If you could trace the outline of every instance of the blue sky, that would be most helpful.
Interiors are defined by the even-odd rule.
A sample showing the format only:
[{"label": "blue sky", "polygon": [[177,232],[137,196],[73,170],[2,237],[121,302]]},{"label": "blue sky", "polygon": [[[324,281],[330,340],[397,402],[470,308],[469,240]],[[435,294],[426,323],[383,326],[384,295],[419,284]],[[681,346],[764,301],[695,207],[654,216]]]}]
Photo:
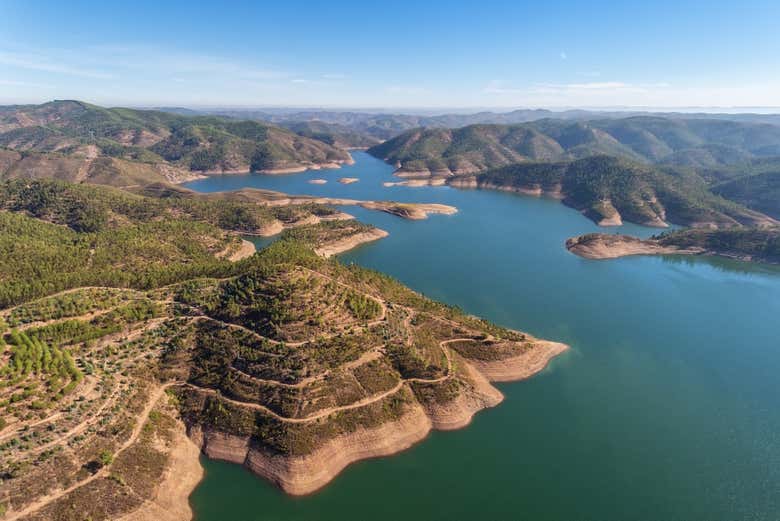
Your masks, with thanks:
[{"label": "blue sky", "polygon": [[0,103],[38,102],[53,99],[80,99],[109,105],[396,107],[583,107],[780,106],[780,1],[675,1],[611,2],[591,1],[349,2],[235,2],[205,3],[169,1],[112,2],[0,0]]}]

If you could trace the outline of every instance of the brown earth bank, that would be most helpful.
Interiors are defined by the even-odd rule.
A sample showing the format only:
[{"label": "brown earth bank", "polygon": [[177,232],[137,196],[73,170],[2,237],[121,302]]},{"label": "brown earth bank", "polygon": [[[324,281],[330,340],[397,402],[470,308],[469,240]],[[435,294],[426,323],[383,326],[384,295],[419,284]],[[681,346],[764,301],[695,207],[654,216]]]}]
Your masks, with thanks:
[{"label": "brown earth bank", "polygon": [[[254,203],[273,207],[310,204],[320,204],[336,206],[359,206],[367,209],[387,212],[400,217],[412,220],[419,220],[427,218],[429,214],[453,215],[459,210],[453,206],[435,203],[403,203],[392,201],[370,201],[346,198],[321,197],[302,195],[291,195],[275,191],[260,189],[242,189],[237,191],[219,192],[214,192],[204,196],[213,199],[223,199]],[[263,236],[274,235],[282,231],[281,224],[272,223],[268,230],[259,234]]]},{"label": "brown earth bank", "polygon": [[175,435],[166,470],[154,496],[141,505],[137,510],[118,519],[118,521],[181,521],[193,519],[193,513],[189,503],[189,496],[202,479],[204,472],[199,460],[200,448],[187,436],[183,423],[177,422]]},{"label": "brown earth bank", "polygon": [[590,259],[609,259],[633,255],[650,255],[677,254],[698,255],[708,253],[703,248],[681,248],[674,246],[664,246],[654,240],[646,240],[624,235],[602,234],[589,234],[568,239],[566,243],[567,250],[579,256]]},{"label": "brown earth bank", "polygon": [[[498,405],[504,398],[501,392],[491,385],[491,381],[516,381],[531,377],[545,368],[550,360],[569,348],[565,344],[534,340],[532,348],[521,355],[507,360],[479,362],[454,355],[454,364],[469,383],[469,387],[452,400],[442,404],[432,402],[423,404],[413,400],[401,417],[372,428],[363,428],[328,440],[308,454],[291,456],[274,453],[253,443],[250,437],[203,429],[197,425],[189,426],[189,436],[208,457],[243,465],[256,474],[272,482],[290,495],[304,495],[312,493],[325,486],[350,464],[361,460],[392,455],[407,449],[424,439],[433,430],[452,430],[466,427],[478,411]],[[407,392],[408,386],[416,384],[405,383],[401,392]]]},{"label": "brown earth bank", "polygon": [[646,240],[624,235],[615,235],[594,233],[571,238],[566,241],[566,248],[574,254],[590,259],[609,259],[633,255],[714,255],[749,262],[758,262],[768,264],[780,264],[780,228],[728,229],[723,230],[701,229],[694,228],[660,235]]},{"label": "brown earth bank", "polygon": [[368,231],[359,233],[346,238],[336,240],[316,248],[315,251],[318,255],[325,257],[330,257],[350,250],[360,245],[387,237],[389,234],[384,230],[375,228]]},{"label": "brown earth bank", "polygon": [[451,215],[457,213],[457,208],[447,205],[431,203],[432,204],[418,203],[403,203],[372,201],[360,202],[360,206],[367,209],[382,211],[388,213],[412,220],[417,220],[426,219],[429,214],[436,214]]}]

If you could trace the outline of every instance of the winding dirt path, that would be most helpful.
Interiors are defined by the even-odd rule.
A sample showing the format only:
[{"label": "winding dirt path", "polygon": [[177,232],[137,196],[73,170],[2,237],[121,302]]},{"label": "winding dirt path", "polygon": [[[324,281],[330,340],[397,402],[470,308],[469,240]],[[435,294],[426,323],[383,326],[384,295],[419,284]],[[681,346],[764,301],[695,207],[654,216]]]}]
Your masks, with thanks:
[{"label": "winding dirt path", "polygon": [[257,403],[240,401],[226,397],[216,389],[205,388],[189,383],[182,384],[203,393],[214,395],[227,402],[235,405],[261,411],[280,421],[288,423],[305,423],[317,420],[338,412],[356,409],[370,405],[396,393],[402,389],[406,383],[416,383],[433,384],[442,382],[452,377],[453,373],[451,357],[445,344],[457,341],[472,340],[467,338],[457,338],[443,341],[439,343],[447,360],[447,374],[433,379],[423,378],[414,378],[400,379],[393,388],[344,406],[328,407],[308,416],[301,418],[293,418],[282,416],[265,406]]},{"label": "winding dirt path", "polygon": [[[7,514],[3,521],[15,521],[23,517],[34,513],[60,498],[77,489],[99,478],[110,475],[110,465],[102,468],[94,474],[64,489],[59,490],[51,494],[39,498],[38,500],[19,511],[12,511]],[[167,388],[172,386],[181,384],[181,382],[169,382],[158,387],[153,391],[149,400],[139,416],[136,424],[130,436],[119,448],[114,454],[115,458],[135,443],[140,435],[149,415]]]}]

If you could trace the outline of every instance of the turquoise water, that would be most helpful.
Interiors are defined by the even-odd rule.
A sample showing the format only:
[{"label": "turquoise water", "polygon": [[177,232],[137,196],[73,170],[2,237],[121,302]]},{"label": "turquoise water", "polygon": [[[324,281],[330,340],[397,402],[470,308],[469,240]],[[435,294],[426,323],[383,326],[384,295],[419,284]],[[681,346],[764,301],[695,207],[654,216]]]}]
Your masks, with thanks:
[{"label": "turquoise water", "polygon": [[[239,466],[204,460],[206,477],[190,498],[199,521],[260,520],[530,519],[535,520],[780,520],[780,270],[726,260],[684,257],[639,257],[605,261],[584,260],[568,253],[562,245],[567,237],[599,229],[592,222],[555,201],[488,191],[463,191],[442,187],[381,187],[381,181],[390,180],[391,166],[358,152],[355,167],[279,177],[258,175],[215,177],[189,184],[191,188],[206,191],[253,186],[292,193],[389,200],[439,202],[458,206],[459,214],[414,222],[349,206],[343,209],[390,232],[390,236],[347,253],[340,258],[389,273],[417,290],[504,325],[570,344],[572,349],[531,380],[498,386],[507,397],[499,407],[478,413],[471,426],[457,432],[435,433],[411,450],[389,458],[361,462],[350,467],[320,493],[292,499]],[[656,231],[627,224],[619,231],[647,236]],[[361,182],[347,186],[335,182],[340,177],[360,177]],[[308,185],[308,178],[329,178],[327,185]]]}]

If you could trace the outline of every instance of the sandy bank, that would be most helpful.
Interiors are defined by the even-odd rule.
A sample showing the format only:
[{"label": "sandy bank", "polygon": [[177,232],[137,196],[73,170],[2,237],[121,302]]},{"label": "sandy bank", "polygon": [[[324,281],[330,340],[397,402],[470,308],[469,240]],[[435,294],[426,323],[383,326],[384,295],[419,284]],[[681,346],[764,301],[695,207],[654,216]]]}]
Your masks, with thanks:
[{"label": "sandy bank", "polygon": [[352,249],[360,245],[387,237],[389,234],[384,230],[375,227],[374,229],[356,234],[339,240],[328,243],[315,249],[316,254],[325,257],[330,257]]},{"label": "sandy bank", "polygon": [[312,184],[323,185],[327,183],[327,180],[323,179],[312,179],[307,182],[310,184]]},{"label": "sandy bank", "polygon": [[447,205],[431,203],[432,204],[418,203],[403,203],[372,201],[360,202],[360,206],[367,209],[382,211],[388,213],[412,220],[417,220],[426,219],[429,214],[438,214],[451,215],[457,213],[457,208]]},{"label": "sandy bank", "polygon": [[225,252],[224,258],[233,262],[236,262],[248,257],[252,256],[256,251],[256,247],[252,242],[242,239],[241,242],[240,247],[230,252]]},{"label": "sandy bank", "polygon": [[471,365],[488,379],[493,382],[505,382],[526,379],[543,370],[552,359],[569,348],[566,344],[535,339],[533,339],[534,347],[519,356],[499,361],[485,361],[469,360]]},{"label": "sandy bank", "polygon": [[338,179],[340,180],[337,181],[342,184],[350,184],[358,182],[359,180],[358,178],[346,177]]}]

